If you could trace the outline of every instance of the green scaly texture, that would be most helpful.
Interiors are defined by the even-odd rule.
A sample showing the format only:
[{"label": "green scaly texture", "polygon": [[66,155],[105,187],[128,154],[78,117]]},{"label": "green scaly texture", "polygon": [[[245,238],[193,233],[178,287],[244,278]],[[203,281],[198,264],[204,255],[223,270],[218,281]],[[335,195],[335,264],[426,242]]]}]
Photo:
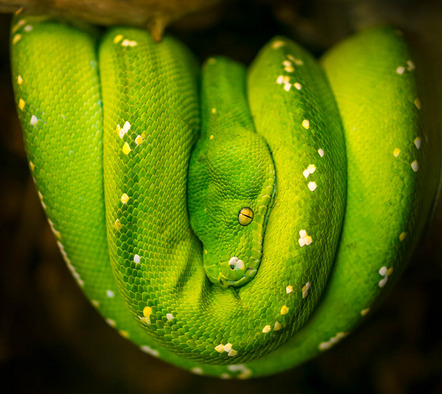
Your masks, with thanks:
[{"label": "green scaly texture", "polygon": [[[403,37],[390,27],[372,28],[349,39],[328,52],[320,65],[304,50],[286,38],[277,37],[264,47],[249,69],[225,58],[210,58],[202,69],[201,87],[198,67],[189,50],[170,36],[156,44],[145,30],[123,27],[110,28],[102,37],[94,29],[43,17],[15,17],[11,37],[12,68],[16,100],[30,166],[44,208],[64,259],[88,298],[110,325],[146,352],[198,374],[241,379],[272,374],[297,365],[341,340],[370,312],[406,264],[418,242],[436,199],[440,173],[440,133],[424,128],[413,63]],[[256,215],[246,227],[237,222],[240,208],[250,207]],[[228,283],[218,283],[221,273]]]}]

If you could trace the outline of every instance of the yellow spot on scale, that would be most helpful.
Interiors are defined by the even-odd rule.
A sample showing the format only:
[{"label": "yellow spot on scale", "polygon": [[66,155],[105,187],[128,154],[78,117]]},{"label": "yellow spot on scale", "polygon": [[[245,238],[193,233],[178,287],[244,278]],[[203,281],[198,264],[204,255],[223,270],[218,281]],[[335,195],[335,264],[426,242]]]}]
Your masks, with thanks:
[{"label": "yellow spot on scale", "polygon": [[119,34],[115,36],[113,42],[117,44],[118,43],[123,39],[123,35]]},{"label": "yellow spot on scale", "polygon": [[408,68],[407,66],[408,71],[411,71],[415,69],[415,65],[413,61],[411,60],[407,60],[407,64]]},{"label": "yellow spot on scale", "polygon": [[266,325],[262,330],[262,333],[267,333],[271,331],[271,329],[270,325]]},{"label": "yellow spot on scale", "polygon": [[23,80],[21,76],[22,75],[18,75],[17,80],[18,85],[22,85],[23,81]]},{"label": "yellow spot on scale", "polygon": [[308,282],[303,286],[302,291],[302,298],[306,298],[308,294],[310,287],[311,287],[310,282]]},{"label": "yellow spot on scale", "polygon": [[286,43],[283,41],[277,40],[272,43],[272,47],[273,49],[277,49],[283,46],[285,46]]},{"label": "yellow spot on scale", "polygon": [[284,86],[284,90],[288,92],[290,91],[292,85],[290,83],[286,83]]},{"label": "yellow spot on scale", "polygon": [[152,308],[149,306],[145,306],[143,310],[143,316],[147,318],[151,318],[150,317],[152,313]]},{"label": "yellow spot on scale", "polygon": [[217,112],[216,108],[212,108],[211,113],[214,114]]},{"label": "yellow spot on scale", "polygon": [[222,353],[223,353],[224,349],[224,348],[223,344],[220,344],[216,346],[215,349],[217,352]]},{"label": "yellow spot on scale", "polygon": [[25,106],[25,102],[21,97],[19,100],[18,106],[20,110],[23,110]]},{"label": "yellow spot on scale", "polygon": [[399,148],[395,148],[393,152],[394,157],[395,157],[397,158],[400,154],[401,150]]},{"label": "yellow spot on scale", "polygon": [[360,316],[365,316],[369,313],[370,309],[371,308],[367,308],[362,310],[361,310],[360,314],[362,315]]},{"label": "yellow spot on scale", "polygon": [[98,308],[100,305],[100,303],[96,300],[91,300],[91,304],[95,307]]},{"label": "yellow spot on scale", "polygon": [[135,142],[138,146],[139,145],[144,141],[142,137],[139,135],[135,138]]},{"label": "yellow spot on scale", "polygon": [[125,155],[128,155],[130,153],[131,149],[128,143],[126,141],[123,146],[122,150]]},{"label": "yellow spot on scale", "polygon": [[[20,27],[26,23],[27,22],[23,19],[22,19],[18,21],[17,24],[12,27],[11,32],[12,34],[16,32]],[[17,16],[17,13],[16,14]]]},{"label": "yellow spot on scale", "polygon": [[292,285],[288,285],[286,288],[286,293],[288,294],[292,292],[293,292],[293,288]]},{"label": "yellow spot on scale", "polygon": [[414,101],[414,104],[419,111],[422,107],[421,100],[418,98],[417,97]]},{"label": "yellow spot on scale", "polygon": [[213,140],[214,136],[212,135],[210,135],[210,140]]},{"label": "yellow spot on scale", "polygon": [[387,271],[387,276],[390,276],[393,272],[393,267],[390,267]]},{"label": "yellow spot on scale", "polygon": [[298,90],[301,90],[302,89],[302,85],[300,83],[296,82],[296,84],[295,82],[293,86]]},{"label": "yellow spot on scale", "polygon": [[309,120],[303,120],[302,125],[305,129],[309,129]]},{"label": "yellow spot on scale", "polygon": [[129,198],[129,197],[126,193],[122,193],[124,194],[120,197],[122,198],[120,199],[123,204],[126,204],[128,202]]},{"label": "yellow spot on scale", "polygon": [[16,44],[22,37],[21,34],[15,34],[12,40],[12,44]]},{"label": "yellow spot on scale", "polygon": [[123,330],[119,330],[119,332],[118,330],[119,334],[125,338],[129,338],[129,333],[127,331]]},{"label": "yellow spot on scale", "polygon": [[281,329],[281,324],[277,321],[276,320],[274,327],[274,331],[277,331]]},{"label": "yellow spot on scale", "polygon": [[237,355],[238,354],[237,350],[231,349],[233,350],[229,351],[228,356],[232,357]]},{"label": "yellow spot on scale", "polygon": [[282,306],[280,313],[282,315],[284,315],[288,313],[289,309],[285,304],[284,306]]},{"label": "yellow spot on scale", "polygon": [[121,224],[121,223],[119,219],[116,219],[115,223],[114,224],[115,227],[117,231],[119,231],[122,225]]},{"label": "yellow spot on scale", "polygon": [[287,66],[283,69],[287,72],[293,72],[294,70],[295,69],[291,66]]},{"label": "yellow spot on scale", "polygon": [[32,161],[29,161],[29,166],[31,171],[34,171],[35,167],[35,166]]}]

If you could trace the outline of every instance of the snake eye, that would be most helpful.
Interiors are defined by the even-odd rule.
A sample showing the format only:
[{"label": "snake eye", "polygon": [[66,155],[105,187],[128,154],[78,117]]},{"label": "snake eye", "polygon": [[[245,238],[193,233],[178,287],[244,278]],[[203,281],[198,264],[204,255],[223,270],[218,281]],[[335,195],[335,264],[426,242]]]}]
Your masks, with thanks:
[{"label": "snake eye", "polygon": [[240,225],[245,226],[249,225],[252,222],[254,214],[251,208],[245,207],[241,209],[238,215],[238,221]]}]

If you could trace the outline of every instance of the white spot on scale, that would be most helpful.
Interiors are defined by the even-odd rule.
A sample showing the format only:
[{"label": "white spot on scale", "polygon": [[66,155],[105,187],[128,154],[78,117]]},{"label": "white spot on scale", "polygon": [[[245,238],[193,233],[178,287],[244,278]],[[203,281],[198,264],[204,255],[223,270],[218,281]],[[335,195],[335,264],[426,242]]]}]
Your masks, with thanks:
[{"label": "white spot on scale", "polygon": [[166,317],[168,321],[174,320],[172,319],[174,318],[173,314],[169,313],[165,315],[167,316]]},{"label": "white spot on scale", "polygon": [[303,286],[302,291],[302,298],[306,298],[308,294],[309,290],[311,286],[310,282],[308,282]]},{"label": "white spot on scale", "polygon": [[202,368],[198,367],[193,367],[190,371],[195,374],[199,375],[203,375],[203,371]]},{"label": "white spot on scale", "polygon": [[140,262],[140,256],[136,254],[135,254],[134,258],[134,262],[137,264],[141,263]]},{"label": "white spot on scale", "polygon": [[306,245],[310,245],[312,242],[312,238],[311,236],[307,234],[306,230],[300,230],[299,232],[300,238],[298,241],[300,246],[302,247]]},{"label": "white spot on scale", "polygon": [[236,377],[240,379],[245,379],[249,378],[252,374],[252,371],[246,367],[247,366],[243,364],[239,364],[237,365],[228,365],[227,368],[230,371],[235,372],[239,371],[241,373]]},{"label": "white spot on scale", "polygon": [[301,90],[302,89],[302,85],[300,83],[296,82],[295,84],[294,82],[294,86],[297,90]]},{"label": "white spot on scale", "polygon": [[30,124],[34,126],[37,125],[38,119],[35,115],[32,115],[30,122]]},{"label": "white spot on scale", "polygon": [[400,75],[404,73],[405,69],[403,66],[399,66],[398,68],[397,66],[396,72]]},{"label": "white spot on scale", "polygon": [[415,69],[415,65],[413,61],[411,60],[407,60],[407,63],[406,61],[408,68],[407,66],[408,71],[411,71]]},{"label": "white spot on scale", "polygon": [[28,32],[32,31],[33,28],[31,24],[30,26],[29,24],[25,26],[24,29],[27,33]]},{"label": "white spot on scale", "polygon": [[420,137],[416,137],[414,141],[414,143],[417,149],[420,149],[421,145],[421,141],[422,142]]},{"label": "white spot on scale", "polygon": [[338,332],[335,336],[331,338],[327,341],[325,342],[321,342],[318,347],[321,351],[327,350],[337,343],[348,334],[344,332]]},{"label": "white spot on scale", "polygon": [[392,267],[388,269],[386,268],[388,267],[384,266],[380,268],[379,273],[382,277],[383,275],[383,279],[380,280],[378,284],[381,288],[385,286],[386,285],[388,281],[388,277],[392,274],[393,270],[393,268]]},{"label": "white spot on scale", "polygon": [[116,327],[116,322],[113,320],[109,318],[106,318],[105,320],[108,325],[112,327]]},{"label": "white spot on scale", "polygon": [[411,166],[414,172],[417,172],[419,169],[419,165],[417,160],[414,160],[411,164]]},{"label": "white spot on scale", "polygon": [[319,149],[318,152],[318,153],[320,156],[321,157],[325,156],[324,155],[324,153],[323,149]]},{"label": "white spot on scale", "polygon": [[155,357],[159,357],[159,355],[160,355],[158,351],[146,345],[142,345],[144,346],[140,346],[140,350]]},{"label": "white spot on scale", "polygon": [[108,298],[114,298],[115,295],[113,291],[111,290],[107,290],[106,293]]},{"label": "white spot on scale", "polygon": [[314,164],[310,164],[303,172],[304,177],[307,179],[309,175],[314,173],[316,170],[316,166]]},{"label": "white spot on scale", "polygon": [[135,41],[133,41],[126,39],[124,39],[121,44],[122,46],[126,47],[131,46],[129,47],[134,47],[138,45],[139,44]]},{"label": "white spot on scale", "polygon": [[235,257],[231,257],[228,263],[231,269],[234,270],[242,270],[246,267],[245,266],[243,261],[238,259],[238,257],[234,256]]},{"label": "white spot on scale", "polygon": [[315,189],[316,191],[317,186],[316,182],[309,182],[308,187],[312,193]]}]

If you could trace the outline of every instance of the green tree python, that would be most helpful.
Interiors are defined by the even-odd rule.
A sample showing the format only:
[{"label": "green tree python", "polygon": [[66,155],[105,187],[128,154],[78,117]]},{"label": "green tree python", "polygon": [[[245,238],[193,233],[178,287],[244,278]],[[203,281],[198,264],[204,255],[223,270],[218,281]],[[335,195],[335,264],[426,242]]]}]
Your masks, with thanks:
[{"label": "green tree python", "polygon": [[23,16],[14,19],[11,34],[12,69],[17,109],[24,133],[29,166],[41,201],[60,250],[76,281],[110,326],[147,353],[198,374],[241,379],[272,374],[291,368],[336,344],[364,320],[403,269],[421,237],[436,202],[441,158],[431,154],[430,143],[440,147],[440,135],[425,128],[417,85],[416,66],[401,32],[389,27],[375,27],[362,32],[333,47],[318,63],[307,51],[285,37],[276,37],[266,44],[248,68],[226,57],[212,57],[200,68],[188,48],[168,35],[159,44],[144,30],[128,27],[113,27],[101,34],[92,27],[58,21],[47,17]]}]

